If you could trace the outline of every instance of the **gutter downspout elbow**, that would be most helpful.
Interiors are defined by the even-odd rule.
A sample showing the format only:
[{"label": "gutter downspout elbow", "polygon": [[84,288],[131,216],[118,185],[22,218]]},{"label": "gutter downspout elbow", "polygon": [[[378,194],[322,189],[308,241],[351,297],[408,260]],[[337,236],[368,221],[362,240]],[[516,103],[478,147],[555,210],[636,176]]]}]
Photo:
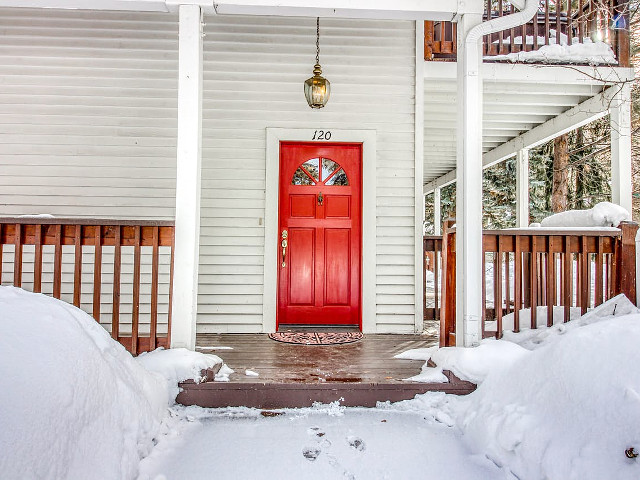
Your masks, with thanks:
[{"label": "gutter downspout elbow", "polygon": [[[469,31],[465,39],[465,43],[467,47],[473,46],[479,41],[482,36],[498,32],[525,24],[532,19],[539,9],[539,0],[524,0],[524,7],[520,0],[512,0],[511,2],[519,11],[509,15],[486,21],[475,26]],[[526,43],[526,34],[523,40],[523,44]]]}]

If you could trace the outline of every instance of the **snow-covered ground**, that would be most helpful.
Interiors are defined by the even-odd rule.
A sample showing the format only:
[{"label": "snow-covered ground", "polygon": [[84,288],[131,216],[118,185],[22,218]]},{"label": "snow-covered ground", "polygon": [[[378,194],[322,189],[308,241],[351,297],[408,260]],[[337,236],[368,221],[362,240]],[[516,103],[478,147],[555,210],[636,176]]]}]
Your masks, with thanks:
[{"label": "snow-covered ground", "polygon": [[176,382],[189,376],[199,380],[199,369],[220,363],[220,358],[182,351],[156,351],[135,359],[84,312],[62,302],[6,286],[0,290],[0,479],[123,479],[158,480],[211,478],[284,479],[441,479],[640,479],[640,461],[632,455],[640,450],[640,311],[621,295],[580,318],[551,328],[506,335],[504,340],[485,340],[476,348],[425,349],[404,353],[405,358],[433,359],[438,368],[422,367],[425,375],[436,376],[445,368],[480,385],[474,393],[463,398],[435,392],[394,404],[380,404],[376,409],[346,408],[334,405],[284,411],[282,415],[266,416],[259,410],[242,408],[213,410],[172,405]]},{"label": "snow-covered ground", "polygon": [[395,480],[400,479],[450,479],[481,480],[511,478],[484,456],[473,454],[461,439],[461,434],[432,415],[419,411],[396,410],[392,407],[373,409],[338,407],[334,405],[283,411],[283,415],[267,418],[260,415],[260,411],[251,409],[226,409],[210,410],[190,407],[173,409],[175,422],[170,434],[159,442],[152,454],[141,462],[139,480],[216,479],[222,480],[249,479],[255,480],[290,479],[324,480],[339,479]]}]

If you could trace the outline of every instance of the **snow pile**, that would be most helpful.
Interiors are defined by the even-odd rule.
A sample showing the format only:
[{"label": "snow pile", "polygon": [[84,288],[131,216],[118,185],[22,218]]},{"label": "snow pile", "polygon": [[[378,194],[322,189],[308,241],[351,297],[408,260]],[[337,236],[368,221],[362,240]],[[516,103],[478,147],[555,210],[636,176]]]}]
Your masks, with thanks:
[{"label": "snow pile", "polygon": [[640,363],[640,315],[634,314],[606,320],[572,329],[545,345],[522,356],[506,367],[491,372],[475,393],[469,396],[467,407],[461,414],[459,424],[472,448],[485,454],[498,465],[507,467],[517,478],[536,479],[593,479],[614,478],[618,480],[640,478],[640,462],[626,458],[625,450],[633,446],[640,447],[640,375],[637,370]]},{"label": "snow pile", "polygon": [[[524,308],[519,311],[519,326],[520,330],[531,329],[531,308]],[[536,320],[536,324],[538,328],[543,328],[547,326],[547,306],[537,306],[536,311],[537,315]],[[503,333],[514,330],[515,326],[515,314],[512,312],[502,317],[502,329]],[[553,325],[564,323],[564,306],[553,306]],[[582,312],[581,308],[571,306],[569,319],[574,320],[580,318]],[[485,326],[486,331],[495,333],[497,330],[497,320],[486,321]]]},{"label": "snow pile", "polygon": [[178,383],[187,379],[193,379],[197,384],[204,380],[201,375],[201,371],[211,368],[222,363],[222,359],[215,355],[199,353],[182,348],[177,348],[166,350],[160,348],[150,352],[141,354],[136,359],[146,370],[157,373],[166,380],[168,387],[168,399],[170,404],[174,403],[176,397],[180,391]]},{"label": "snow pile", "polygon": [[[136,477],[140,458],[148,454],[167,419],[168,405],[174,402],[178,381],[200,377],[200,370],[221,362],[218,357],[177,350],[159,350],[135,359],[85,312],[61,301],[43,295],[30,293],[18,288],[0,286],[0,413],[0,478],[75,479],[128,479]],[[144,368],[160,372],[161,376]]]},{"label": "snow pile", "polygon": [[500,369],[513,363],[528,352],[524,348],[514,343],[487,339],[474,348],[446,347],[442,348],[434,347],[423,349],[415,349],[406,351],[393,357],[416,360],[426,360],[431,359],[437,367],[422,366],[422,373],[406,380],[412,381],[427,382],[445,382],[449,380],[441,371],[449,370],[462,380],[467,380],[477,384],[482,382],[490,372]]},{"label": "snow pile", "polygon": [[401,402],[393,407],[410,411],[419,410],[459,429],[473,451],[483,455],[516,477],[530,480],[545,479],[594,479],[613,478],[619,480],[640,478],[640,461],[626,457],[625,451],[631,447],[640,450],[640,338],[640,310],[623,295],[619,295],[578,319],[548,328],[506,334],[502,340],[484,340],[475,348],[420,349],[402,354],[403,358],[431,358],[438,366],[452,371],[460,377],[480,383],[478,389],[466,397],[426,394],[408,402]]},{"label": "snow pile", "polygon": [[[575,307],[571,308],[571,321],[566,323],[562,320],[564,307],[555,306],[554,311],[554,325],[549,328],[527,329],[528,323],[521,323],[522,332],[517,333],[503,331],[503,339],[518,344],[529,350],[536,349],[548,343],[556,340],[567,331],[586,325],[613,318],[627,315],[640,313],[640,311],[624,294],[620,294],[594,309],[581,317],[576,312],[581,309]],[[543,317],[546,324],[546,307],[538,307],[538,325],[542,327],[540,320],[540,309],[544,309]]]},{"label": "snow pile", "polygon": [[620,206],[609,202],[602,202],[587,210],[571,210],[552,215],[542,220],[540,225],[543,227],[616,227],[623,221],[631,221],[631,216],[627,210]]},{"label": "snow pile", "polygon": [[167,407],[166,385],[159,378],[143,369],[121,345],[113,341],[105,330],[84,312],[70,305],[43,295],[29,293],[13,287],[0,287],[0,428],[0,473],[5,478],[93,478],[98,471],[103,479],[130,479],[136,474],[140,458],[148,453]]},{"label": "snow pile", "polygon": [[598,64],[617,64],[617,60],[613,51],[609,45],[603,42],[593,42],[589,39],[584,39],[584,43],[575,43],[571,45],[563,44],[556,44],[544,45],[537,50],[525,52],[515,52],[508,54],[483,57],[489,60],[502,60],[511,62],[536,63],[546,63],[551,64],[558,63],[581,64],[597,65]]}]

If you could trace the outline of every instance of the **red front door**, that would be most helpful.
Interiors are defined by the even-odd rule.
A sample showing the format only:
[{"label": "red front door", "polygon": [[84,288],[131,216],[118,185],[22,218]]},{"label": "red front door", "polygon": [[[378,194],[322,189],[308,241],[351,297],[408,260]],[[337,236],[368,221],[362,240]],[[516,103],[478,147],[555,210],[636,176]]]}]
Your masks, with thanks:
[{"label": "red front door", "polygon": [[361,227],[361,179],[362,145],[341,144],[280,143],[279,239],[278,266],[279,273],[278,304],[278,325],[360,325]]}]

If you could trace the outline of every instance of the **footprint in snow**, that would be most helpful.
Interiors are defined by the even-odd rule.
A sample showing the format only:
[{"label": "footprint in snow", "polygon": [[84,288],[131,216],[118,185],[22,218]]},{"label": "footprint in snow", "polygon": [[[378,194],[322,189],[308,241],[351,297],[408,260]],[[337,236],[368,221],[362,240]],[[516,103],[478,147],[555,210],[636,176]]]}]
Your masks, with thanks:
[{"label": "footprint in snow", "polygon": [[320,427],[316,426],[312,426],[306,431],[309,436],[321,438],[325,435],[325,433]]},{"label": "footprint in snow", "polygon": [[346,438],[346,439],[350,446],[355,449],[359,451],[363,451],[367,448],[366,447],[365,443],[361,438],[353,436],[350,436]]},{"label": "footprint in snow", "polygon": [[302,452],[303,456],[308,460],[311,461],[315,461],[318,457],[322,451],[318,448],[312,447],[305,447]]}]

